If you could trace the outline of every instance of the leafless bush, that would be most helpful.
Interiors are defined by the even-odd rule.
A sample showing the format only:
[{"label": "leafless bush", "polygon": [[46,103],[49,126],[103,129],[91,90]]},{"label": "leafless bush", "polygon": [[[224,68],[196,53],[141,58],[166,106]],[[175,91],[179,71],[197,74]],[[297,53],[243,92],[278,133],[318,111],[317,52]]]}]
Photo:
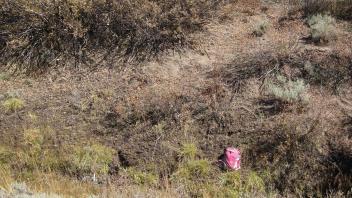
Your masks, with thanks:
[{"label": "leafless bush", "polygon": [[213,0],[209,1],[201,0],[194,1],[188,0],[174,0],[170,1],[158,0],[138,0],[134,1],[126,0],[121,1],[107,0],[84,1],[66,0],[52,0],[48,1],[42,0],[33,2],[1,0],[0,16],[1,38],[1,61],[4,65],[15,66],[15,70],[42,71],[50,67],[59,66],[69,63],[82,64],[103,63],[102,61],[123,59],[124,60],[145,60],[167,50],[179,50],[183,47],[194,47],[193,43],[188,39],[188,35],[196,31],[202,30],[204,26],[215,13],[218,8],[225,3],[220,0]]},{"label": "leafless bush", "polygon": [[340,18],[348,19],[352,19],[352,1],[350,0],[338,0],[340,1],[332,0],[304,0],[300,2],[302,6],[304,11],[307,15],[311,15],[319,13],[329,13],[336,16]]},{"label": "leafless bush", "polygon": [[[259,140],[254,141],[248,152],[250,163],[254,168],[263,169],[264,166],[271,174],[269,183],[273,184],[281,193],[292,192],[297,195],[310,197],[318,195],[325,196],[331,192],[335,192],[339,191],[347,194],[350,189],[351,183],[351,171],[349,167],[351,166],[351,156],[352,152],[350,136],[348,131],[332,131],[326,129],[319,117],[318,119],[297,116],[291,117],[286,117],[276,121],[274,126],[263,134]],[[326,134],[322,131],[328,131]]]}]

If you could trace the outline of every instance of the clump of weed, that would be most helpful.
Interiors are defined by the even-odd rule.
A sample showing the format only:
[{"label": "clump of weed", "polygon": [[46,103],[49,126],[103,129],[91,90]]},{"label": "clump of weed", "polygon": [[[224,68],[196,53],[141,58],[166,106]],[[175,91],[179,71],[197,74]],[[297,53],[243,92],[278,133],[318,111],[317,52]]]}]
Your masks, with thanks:
[{"label": "clump of weed", "polygon": [[[184,162],[180,163],[178,168],[174,174],[172,175],[172,179],[173,183],[182,186],[186,192],[193,196],[197,197],[202,196],[208,191],[214,187],[210,184],[211,178],[211,173],[212,175],[211,168],[212,170],[211,165],[207,160],[191,160]],[[217,191],[214,188],[213,191]]]},{"label": "clump of weed", "polygon": [[54,132],[49,128],[30,128],[24,130],[23,136],[23,140],[21,150],[17,154],[20,163],[17,165],[28,170],[34,170],[38,169],[43,170],[54,170],[54,169],[58,170],[62,162],[59,153],[58,149],[53,149],[54,139],[52,132]]},{"label": "clump of weed", "polygon": [[173,183],[174,185],[176,180],[176,184],[185,190],[191,195],[197,197],[252,197],[256,195],[259,196],[266,196],[266,185],[262,177],[253,171],[246,171],[220,172],[216,169],[212,169],[205,161],[195,161],[193,160],[179,167],[178,172],[175,173]]},{"label": "clump of weed", "polygon": [[245,192],[253,192],[257,191],[261,192],[265,192],[265,185],[264,181],[256,172],[250,171],[244,183],[244,185],[243,187]]},{"label": "clump of weed", "polygon": [[10,167],[7,165],[3,165],[1,162],[0,165],[0,194],[2,190],[3,191],[10,191],[11,189],[11,184],[14,182],[13,179]]},{"label": "clump of weed", "polygon": [[3,145],[1,145],[0,148],[0,165],[4,164],[8,164],[9,163],[13,160],[14,160],[15,154],[11,148],[9,147],[7,147]]},{"label": "clump of weed", "polygon": [[181,149],[180,152],[180,156],[188,160],[192,160],[195,159],[196,156],[198,151],[197,152],[197,148],[195,144],[189,143],[185,143],[187,144],[183,144]]},{"label": "clump of weed", "polygon": [[241,176],[240,172],[236,171],[237,172],[226,172],[222,173],[219,177],[219,183],[223,186],[230,186],[237,189],[240,189],[241,184],[242,186],[241,180]]},{"label": "clump of weed", "polygon": [[280,75],[277,75],[275,80],[272,80],[267,83],[267,90],[268,94],[275,97],[276,98],[290,103],[295,102],[301,102],[305,103],[308,102],[308,97],[306,94],[308,86],[305,83],[302,79],[293,80],[289,80],[285,77]]},{"label": "clump of weed", "polygon": [[308,19],[308,24],[310,27],[310,31],[311,37],[314,42],[328,42],[333,40],[336,39],[335,24],[336,23],[334,18],[328,15],[327,15],[318,14],[313,16]]},{"label": "clump of weed", "polygon": [[154,174],[140,171],[133,168],[128,168],[127,171],[126,171],[129,177],[135,184],[139,185],[156,186],[158,183],[158,177],[155,175]]},{"label": "clump of weed", "polygon": [[175,174],[176,178],[183,180],[191,180],[195,181],[196,180],[200,180],[204,179],[208,176],[209,176],[211,168],[209,161],[205,160],[190,160],[186,162],[182,164],[181,164],[179,168]]},{"label": "clump of weed", "polygon": [[10,77],[8,74],[4,73],[0,73],[0,81],[7,81],[11,78]]},{"label": "clump of weed", "polygon": [[104,175],[108,173],[109,169],[109,164],[112,162],[115,152],[113,149],[97,143],[91,143],[93,144],[82,146],[76,146],[73,148],[73,152],[70,157],[70,163],[72,163],[71,171],[81,175],[85,173],[92,174]]},{"label": "clump of weed", "polygon": [[254,24],[253,31],[253,35],[258,36],[256,37],[260,37],[264,35],[267,31],[269,27],[269,22],[265,19],[263,19],[259,21]]},{"label": "clump of weed", "polygon": [[221,192],[223,192],[225,197],[240,197],[252,195],[256,193],[259,194],[257,193],[265,194],[265,185],[264,181],[256,172],[252,171],[248,172],[228,172],[222,173],[219,177],[219,181]]},{"label": "clump of weed", "polygon": [[6,187],[5,189],[1,182],[2,180],[4,175],[0,167],[0,197],[5,198],[11,198],[9,197],[18,198],[52,198],[75,197],[95,197],[96,191],[94,186],[92,186],[76,182],[71,181],[60,176],[45,174],[35,174],[35,180],[30,182],[16,182],[11,179],[6,182]]},{"label": "clump of weed", "polygon": [[6,110],[8,112],[16,112],[24,108],[24,101],[20,99],[16,98],[10,98],[6,100],[5,100],[2,105],[3,105],[3,106]]}]

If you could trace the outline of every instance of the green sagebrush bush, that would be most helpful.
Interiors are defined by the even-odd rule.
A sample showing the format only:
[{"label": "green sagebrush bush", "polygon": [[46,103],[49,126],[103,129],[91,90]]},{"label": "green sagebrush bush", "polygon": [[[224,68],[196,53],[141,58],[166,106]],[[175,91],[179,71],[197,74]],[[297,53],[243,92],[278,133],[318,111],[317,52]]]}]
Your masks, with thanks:
[{"label": "green sagebrush bush", "polygon": [[201,30],[214,14],[216,9],[225,3],[220,0],[173,0],[169,1],[163,0],[124,0],[120,1],[110,0],[85,0],[81,1],[73,0],[50,0],[24,1],[0,0],[0,26],[2,30],[1,39],[0,61],[5,65],[10,66],[16,71],[43,71],[50,67],[60,66],[70,63],[76,66],[80,64],[93,65],[102,64],[117,59],[142,61],[167,50],[178,50],[184,47],[193,47],[192,43],[188,38],[189,34]]},{"label": "green sagebrush bush", "polygon": [[335,28],[335,23],[336,23],[334,18],[328,15],[324,15],[318,14],[313,16],[308,19],[308,23],[310,27],[310,31],[312,39],[315,42],[328,42],[336,38]]},{"label": "green sagebrush bush", "polygon": [[302,103],[308,102],[308,97],[306,94],[308,86],[305,83],[302,79],[293,80],[289,80],[285,77],[280,75],[278,75],[275,80],[272,80],[267,83],[267,90],[268,94],[278,99],[280,99],[286,102],[304,102]]}]

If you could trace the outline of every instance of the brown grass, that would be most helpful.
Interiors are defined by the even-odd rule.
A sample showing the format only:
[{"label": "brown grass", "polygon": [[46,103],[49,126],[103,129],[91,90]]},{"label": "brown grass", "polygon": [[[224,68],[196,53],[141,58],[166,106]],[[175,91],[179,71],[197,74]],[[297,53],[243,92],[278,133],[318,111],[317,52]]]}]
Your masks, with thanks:
[{"label": "brown grass", "polygon": [[60,0],[56,1],[34,1],[36,2],[2,0],[0,14],[1,18],[0,26],[3,31],[1,37],[1,63],[15,71],[41,72],[51,67],[60,67],[68,65],[77,67],[81,64],[92,66],[103,64],[111,66],[112,61],[117,59],[128,61],[135,60],[140,61],[148,59],[168,50],[178,51],[185,47],[193,48],[195,46],[189,38],[192,33],[203,30],[205,25],[216,16],[216,11],[226,3],[214,0],[210,1],[199,0],[195,1],[163,1],[159,0],[155,1],[144,0],[132,1],[128,0],[118,1],[107,1],[103,0],[91,1]]},{"label": "brown grass", "polygon": [[[302,36],[310,33],[301,17],[282,18],[283,8],[280,4],[273,6],[269,4],[265,14],[249,7],[238,8],[226,24],[212,24],[207,27],[211,34],[203,33],[196,35],[207,52],[207,57],[188,50],[183,55],[166,55],[160,62],[152,61],[136,67],[128,67],[122,70],[113,69],[85,70],[53,70],[45,76],[38,78],[12,78],[0,82],[0,97],[1,103],[14,94],[27,104],[16,112],[6,111],[5,107],[0,106],[0,162],[10,168],[11,174],[5,177],[27,182],[33,191],[51,191],[61,194],[73,195],[85,191],[107,197],[121,196],[169,197],[234,197],[238,196],[259,197],[289,197],[304,196],[308,197],[349,196],[351,176],[351,76],[351,35],[343,30],[343,25],[337,20],[338,40],[323,46],[316,45],[303,41]],[[117,151],[109,162],[109,173],[97,176],[97,184],[91,180],[95,165],[81,171],[71,171],[73,159],[69,157],[79,148],[97,144]],[[308,85],[306,91],[309,96],[307,103],[303,105],[297,100],[287,101],[267,93],[265,83],[277,80],[276,76],[283,76],[291,81],[302,80]],[[226,146],[240,147],[243,158],[242,170],[238,172],[221,172],[212,164]],[[272,25],[260,39],[252,36],[252,24],[264,14]],[[49,129],[49,136],[38,138],[38,130]],[[30,161],[16,158],[16,153],[29,154]],[[50,158],[61,163],[44,163],[53,153],[60,157]],[[89,156],[100,157],[101,153],[92,152]],[[41,180],[43,174],[48,180]],[[28,162],[35,162],[32,167]]]},{"label": "brown grass", "polygon": [[293,1],[296,6],[298,5],[298,6],[302,7],[306,15],[312,15],[322,13],[328,13],[343,19],[352,19],[352,1],[350,0],[343,0],[339,1],[331,0],[305,0],[301,1],[297,1],[300,3],[298,3],[295,1]]}]

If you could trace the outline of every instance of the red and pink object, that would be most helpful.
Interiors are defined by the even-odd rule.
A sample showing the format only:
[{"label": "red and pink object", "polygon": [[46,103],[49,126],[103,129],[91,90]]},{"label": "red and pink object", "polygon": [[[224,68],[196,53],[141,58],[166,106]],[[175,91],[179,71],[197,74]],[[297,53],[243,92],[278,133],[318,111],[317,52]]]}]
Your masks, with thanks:
[{"label": "red and pink object", "polygon": [[231,147],[227,147],[224,151],[224,153],[220,158],[219,160],[221,168],[227,170],[239,170],[241,167],[240,163],[241,157],[240,151],[238,149]]}]

